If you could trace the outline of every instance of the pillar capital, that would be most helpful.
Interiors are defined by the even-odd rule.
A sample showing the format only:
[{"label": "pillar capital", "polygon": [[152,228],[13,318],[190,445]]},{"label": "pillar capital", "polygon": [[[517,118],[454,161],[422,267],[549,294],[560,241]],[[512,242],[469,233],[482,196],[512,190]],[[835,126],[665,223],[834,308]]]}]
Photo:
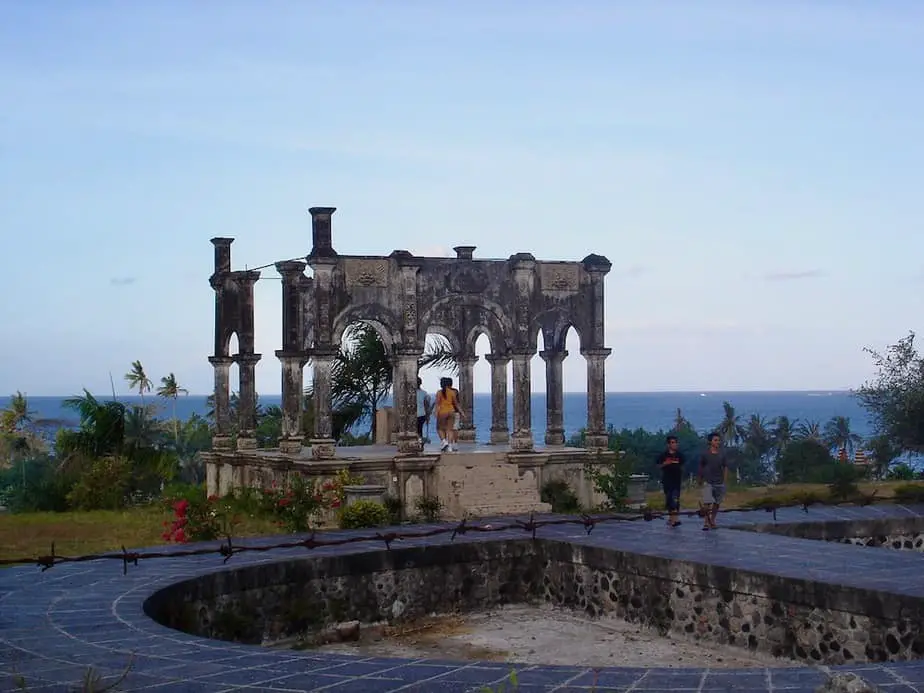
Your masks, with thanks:
[{"label": "pillar capital", "polygon": [[285,278],[296,276],[303,273],[307,265],[307,262],[296,260],[289,260],[285,261],[276,262],[275,267],[279,273],[281,275]]},{"label": "pillar capital", "polygon": [[423,355],[424,351],[416,346],[407,347],[398,345],[394,347],[393,352],[396,358],[411,358],[418,359]]},{"label": "pillar capital", "polygon": [[536,355],[536,351],[531,348],[525,348],[521,347],[510,350],[510,356],[514,359],[524,359],[522,358],[530,359]]},{"label": "pillar capital", "polygon": [[510,362],[511,358],[509,354],[485,354],[485,360],[493,366],[506,366]]},{"label": "pillar capital", "polygon": [[295,351],[277,350],[274,352],[276,357],[283,361],[300,361],[302,365],[306,365],[308,358],[304,351]]},{"label": "pillar capital", "polygon": [[211,356],[207,358],[211,364],[216,367],[228,367],[235,362],[235,358],[228,356]]},{"label": "pillar capital", "polygon": [[581,355],[588,359],[605,359],[612,354],[612,348],[590,348],[590,349],[581,349]]},{"label": "pillar capital", "polygon": [[234,359],[239,365],[244,366],[256,365],[262,358],[262,354],[251,353],[253,354],[238,354]]},{"label": "pillar capital", "polygon": [[337,356],[338,350],[334,347],[318,347],[307,351],[307,355],[309,359],[314,361],[325,360],[331,360]]},{"label": "pillar capital", "polygon": [[468,354],[464,355],[457,355],[455,359],[460,367],[473,367],[480,357],[476,355],[472,354]]},{"label": "pillar capital", "polygon": [[566,350],[544,350],[539,352],[540,358],[547,363],[551,361],[563,361],[570,353]]}]

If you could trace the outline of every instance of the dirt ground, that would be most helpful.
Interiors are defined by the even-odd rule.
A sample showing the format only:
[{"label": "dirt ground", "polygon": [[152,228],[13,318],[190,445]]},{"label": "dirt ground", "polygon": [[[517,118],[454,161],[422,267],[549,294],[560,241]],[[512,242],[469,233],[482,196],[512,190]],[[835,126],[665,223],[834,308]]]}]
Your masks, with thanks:
[{"label": "dirt ground", "polygon": [[536,607],[517,605],[480,613],[465,615],[434,616],[396,628],[362,627],[359,642],[329,644],[317,648],[322,651],[360,653],[367,656],[446,659],[481,660],[529,664],[570,665],[593,667],[605,666],[737,668],[775,666],[796,666],[796,662],[759,655],[738,648],[700,643],[680,638],[663,637],[654,632],[615,618],[587,619],[575,613],[545,605]]}]

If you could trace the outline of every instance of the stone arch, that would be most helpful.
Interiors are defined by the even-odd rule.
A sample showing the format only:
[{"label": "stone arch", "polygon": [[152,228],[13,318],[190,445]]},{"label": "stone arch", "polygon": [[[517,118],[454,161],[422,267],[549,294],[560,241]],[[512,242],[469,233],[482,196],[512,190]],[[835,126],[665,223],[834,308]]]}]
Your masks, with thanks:
[{"label": "stone arch", "polygon": [[[553,351],[560,351],[565,349],[568,331],[573,328],[581,343],[583,349],[586,345],[585,334],[582,326],[568,315],[559,310],[543,312],[536,317],[531,328],[531,335],[536,333],[537,327],[543,336],[543,349]],[[538,348],[538,338],[535,345],[530,345]]]},{"label": "stone arch", "polygon": [[343,335],[349,326],[354,323],[360,322],[369,324],[373,326],[389,352],[393,347],[401,342],[400,330],[395,328],[401,322],[393,312],[378,304],[362,304],[356,306],[352,306],[342,311],[334,318],[331,334],[331,344],[340,346]]},{"label": "stone arch", "polygon": [[461,349],[461,344],[458,333],[446,326],[438,323],[432,323],[422,327],[424,334],[423,340],[425,344],[426,334],[436,334],[446,339],[455,353],[459,353]]},{"label": "stone arch", "polygon": [[[507,349],[507,345],[502,335],[498,336],[489,326],[477,325],[470,329],[464,338],[464,343],[466,351],[470,353],[474,353],[477,340],[482,335],[486,336],[490,345],[490,352],[494,354],[506,353]],[[497,328],[501,327],[498,322]]]},{"label": "stone arch", "polygon": [[236,329],[226,329],[222,335],[221,344],[221,349],[218,355],[228,357],[237,355],[232,353],[231,352],[231,343],[233,338],[236,345],[236,352],[240,352],[240,338]]},{"label": "stone arch", "polygon": [[461,300],[458,296],[450,295],[436,301],[430,306],[422,316],[420,322],[422,329],[429,325],[436,311],[446,303],[459,302],[460,307],[473,307],[481,309],[488,313],[496,320],[505,341],[509,341],[509,336],[513,331],[513,324],[509,317],[505,308],[498,303],[486,298],[479,298],[477,302]]}]

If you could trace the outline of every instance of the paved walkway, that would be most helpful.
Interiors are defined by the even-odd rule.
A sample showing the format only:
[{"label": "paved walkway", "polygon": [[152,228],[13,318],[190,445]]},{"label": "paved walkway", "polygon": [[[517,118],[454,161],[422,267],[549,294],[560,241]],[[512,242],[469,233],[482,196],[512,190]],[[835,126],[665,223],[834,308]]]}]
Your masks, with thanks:
[{"label": "paved walkway", "polygon": [[[131,661],[131,670],[118,691],[206,692],[235,691],[328,691],[332,693],[404,691],[469,692],[501,684],[512,668],[510,664],[418,661],[271,650],[195,637],[159,625],[143,614],[143,601],[155,591],[178,580],[223,569],[219,556],[144,560],[123,575],[119,561],[59,565],[43,573],[33,566],[0,570],[0,691],[17,690],[13,675],[22,675],[32,693],[73,690],[90,666],[107,679],[118,676]],[[702,533],[695,517],[676,530],[667,530],[661,521],[599,524],[589,536],[578,526],[544,527],[538,536],[640,553],[924,597],[924,555],[739,531],[730,527],[772,521],[768,513],[724,514],[722,530]],[[732,670],[608,668],[593,670],[577,667],[517,666],[520,693],[589,692],[596,677],[597,691],[661,693],[733,691],[807,693],[826,680],[826,671],[853,671],[890,693],[924,693],[924,661],[829,668],[798,668]],[[864,508],[812,508],[807,516],[798,510],[779,510],[778,522],[841,520],[924,514],[924,508],[881,505]],[[235,555],[227,568],[306,555],[302,549]],[[324,554],[382,549],[381,541],[317,549]],[[524,534],[520,529],[504,533],[463,535],[455,541],[485,541]],[[400,546],[445,543],[450,539],[445,535],[424,540],[403,541]]]}]

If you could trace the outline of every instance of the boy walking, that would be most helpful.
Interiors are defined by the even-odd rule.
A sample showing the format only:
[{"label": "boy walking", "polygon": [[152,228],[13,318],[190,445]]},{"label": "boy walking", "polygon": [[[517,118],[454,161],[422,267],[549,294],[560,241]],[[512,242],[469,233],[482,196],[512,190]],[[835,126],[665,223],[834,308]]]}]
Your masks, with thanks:
[{"label": "boy walking", "polygon": [[721,448],[721,439],[718,433],[714,432],[708,435],[708,447],[701,456],[699,464],[698,479],[702,489],[702,500],[705,512],[703,531],[717,528],[716,519],[720,506],[726,494],[726,485],[728,468],[726,455]]},{"label": "boy walking", "polygon": [[679,442],[677,436],[669,435],[666,440],[667,448],[657,459],[657,463],[662,472],[662,485],[665,497],[666,505],[669,514],[668,527],[675,527],[681,524],[678,518],[683,475],[683,469],[685,460],[683,455],[678,449]]}]

